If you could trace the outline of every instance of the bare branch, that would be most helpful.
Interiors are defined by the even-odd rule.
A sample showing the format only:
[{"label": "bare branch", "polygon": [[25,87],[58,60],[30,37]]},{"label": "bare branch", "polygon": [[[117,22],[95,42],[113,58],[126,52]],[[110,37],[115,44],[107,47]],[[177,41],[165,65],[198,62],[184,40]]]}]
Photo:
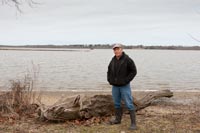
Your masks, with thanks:
[{"label": "bare branch", "polygon": [[18,10],[21,14],[22,12],[22,11],[20,7],[23,3],[24,3],[28,4],[32,9],[33,7],[33,5],[38,4],[40,4],[32,0],[20,0],[22,1],[18,0],[0,0],[2,4],[2,5],[7,4],[7,5],[14,4],[15,8],[16,6],[17,12]]},{"label": "bare branch", "polygon": [[192,39],[198,42],[200,42],[200,40],[191,35],[192,34],[187,33]]}]

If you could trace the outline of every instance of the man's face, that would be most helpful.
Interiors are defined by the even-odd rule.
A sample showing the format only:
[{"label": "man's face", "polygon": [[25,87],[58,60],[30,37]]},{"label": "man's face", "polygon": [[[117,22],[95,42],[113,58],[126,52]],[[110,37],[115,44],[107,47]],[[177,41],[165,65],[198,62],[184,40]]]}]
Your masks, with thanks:
[{"label": "man's face", "polygon": [[116,57],[120,57],[122,54],[123,53],[123,49],[119,47],[117,47],[113,49],[114,53]]}]

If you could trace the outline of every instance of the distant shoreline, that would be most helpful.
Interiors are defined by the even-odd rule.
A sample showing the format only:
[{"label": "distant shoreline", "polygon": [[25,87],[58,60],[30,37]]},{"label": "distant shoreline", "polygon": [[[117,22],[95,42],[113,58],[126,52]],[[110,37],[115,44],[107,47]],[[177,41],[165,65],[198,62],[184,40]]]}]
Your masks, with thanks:
[{"label": "distant shoreline", "polygon": [[0,50],[6,50],[21,51],[67,51],[71,52],[69,51],[73,52],[77,52],[82,51],[87,52],[91,50],[89,49],[65,49],[61,48],[63,49],[59,48],[61,49],[56,48],[58,49],[52,48],[28,48],[22,47],[24,48],[20,47],[0,47]]},{"label": "distant shoreline", "polygon": [[[112,45],[106,44],[90,44],[86,45],[28,45],[18,46],[0,45],[0,50],[15,50],[32,51],[79,51],[84,49],[85,50],[102,49],[112,49]],[[124,49],[133,49],[150,50],[200,50],[200,46],[152,46],[134,45],[130,45],[128,46],[124,46]]]}]

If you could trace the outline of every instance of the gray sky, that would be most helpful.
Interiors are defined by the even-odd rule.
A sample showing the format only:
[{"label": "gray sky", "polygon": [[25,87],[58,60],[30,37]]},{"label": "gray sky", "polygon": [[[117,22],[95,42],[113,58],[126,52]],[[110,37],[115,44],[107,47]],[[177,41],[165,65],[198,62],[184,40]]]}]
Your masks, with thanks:
[{"label": "gray sky", "polygon": [[127,45],[133,44],[138,45],[142,44],[145,45],[183,45],[187,46],[192,45],[200,45],[200,43],[191,38],[189,34],[200,40],[200,0],[34,0],[41,3],[40,5],[36,5],[32,8],[25,4],[21,7],[24,13],[19,14],[13,6],[4,5],[0,5],[0,45],[7,45],[52,44],[94,44],[98,43],[105,44],[119,42],[123,43]]}]

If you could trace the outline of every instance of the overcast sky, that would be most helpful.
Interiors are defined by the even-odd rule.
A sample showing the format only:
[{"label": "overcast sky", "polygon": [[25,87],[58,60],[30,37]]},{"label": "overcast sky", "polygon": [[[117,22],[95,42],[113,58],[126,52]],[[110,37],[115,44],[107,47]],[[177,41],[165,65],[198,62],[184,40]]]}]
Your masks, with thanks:
[{"label": "overcast sky", "polygon": [[200,45],[200,42],[196,41],[191,36],[200,40],[200,0],[34,0],[41,3],[32,8],[25,4],[21,8],[23,11],[22,15],[16,11],[15,7],[7,5],[0,5],[0,45],[11,45],[56,44],[60,45],[69,44],[105,44],[119,42],[128,45],[132,44],[137,45],[183,45],[187,46],[192,45]]}]

